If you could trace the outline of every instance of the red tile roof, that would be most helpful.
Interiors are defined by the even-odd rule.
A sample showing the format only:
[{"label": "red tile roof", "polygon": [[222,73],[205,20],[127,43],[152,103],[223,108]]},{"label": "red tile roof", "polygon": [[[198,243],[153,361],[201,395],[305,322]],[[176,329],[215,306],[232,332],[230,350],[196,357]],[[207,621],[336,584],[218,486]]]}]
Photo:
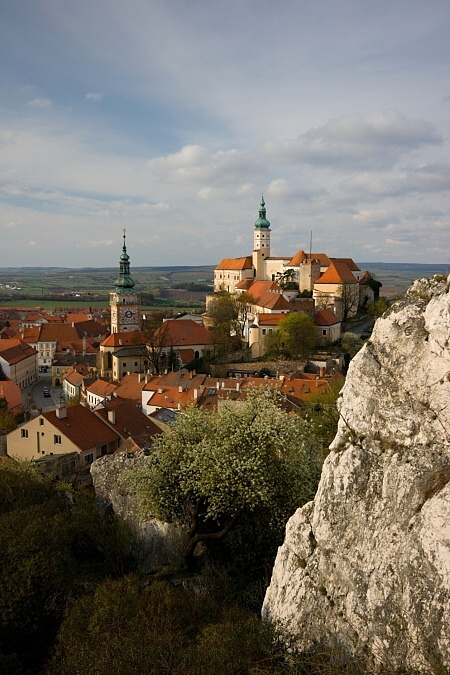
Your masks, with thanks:
[{"label": "red tile roof", "polygon": [[350,258],[334,258],[335,257],[331,258],[332,263],[333,262],[340,262],[345,263],[350,270],[351,271],[361,271],[357,264]]},{"label": "red tile roof", "polygon": [[166,346],[180,347],[190,345],[206,345],[211,343],[212,337],[210,332],[203,326],[192,320],[188,319],[173,320],[169,319],[163,323],[161,329],[164,335],[164,342]]},{"label": "red tile roof", "polygon": [[66,437],[70,439],[81,451],[114,442],[119,440],[119,435],[111,429],[102,421],[86,408],[80,405],[66,407],[67,416],[62,418],[57,417],[56,411],[42,413],[43,417]]},{"label": "red tile roof", "polygon": [[107,347],[111,347],[115,348],[123,346],[141,346],[146,344],[146,338],[144,332],[140,331],[136,331],[132,332],[122,332],[112,333],[101,342],[101,346]]},{"label": "red tile roof", "polygon": [[249,295],[253,298],[253,302],[255,306],[273,310],[278,310],[289,309],[289,302],[281,295],[281,288],[275,282],[269,281],[255,281],[248,290]]},{"label": "red tile roof", "polygon": [[[138,408],[134,402],[123,400],[113,400],[108,402],[106,408],[102,408],[95,411],[95,415],[103,420],[103,422],[113,428],[116,433],[118,433],[123,440],[130,438],[141,448],[148,444],[152,438],[162,432],[159,426],[145,415],[140,407]],[[108,419],[108,411],[113,411],[115,419],[114,423]]]},{"label": "red tile roof", "polygon": [[329,326],[341,323],[340,319],[336,316],[332,310],[328,308],[315,312],[314,321],[317,326]]},{"label": "red tile roof", "polygon": [[2,358],[10,364],[14,364],[38,353],[35,348],[17,338],[10,338],[12,339],[0,340],[0,354]]},{"label": "red tile roof", "polygon": [[333,284],[352,283],[356,284],[359,283],[345,262],[333,262],[315,283],[318,284]]},{"label": "red tile roof", "polygon": [[215,270],[235,270],[252,269],[252,256],[245,256],[247,257],[238,258],[224,259],[216,266]]}]

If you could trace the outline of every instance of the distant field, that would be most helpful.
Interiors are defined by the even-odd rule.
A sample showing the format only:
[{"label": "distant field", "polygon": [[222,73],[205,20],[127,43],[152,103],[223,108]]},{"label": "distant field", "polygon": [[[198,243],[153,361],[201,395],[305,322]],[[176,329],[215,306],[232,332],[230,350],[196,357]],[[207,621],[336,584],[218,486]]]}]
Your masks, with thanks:
[{"label": "distant field", "polygon": [[[0,305],[37,306],[53,309],[61,307],[108,307],[108,293],[114,289],[114,282],[118,275],[118,268],[86,268],[80,269],[58,268],[37,268],[0,268]],[[202,307],[208,288],[212,289],[214,266],[132,267],[132,276],[136,283],[135,289],[144,296],[148,294],[154,297],[153,304],[147,308],[155,307],[186,310]],[[430,276],[434,274],[450,274],[450,265],[401,263],[359,262],[359,267],[363,270],[369,270],[383,285],[381,293],[388,297],[404,293],[414,279]]]},{"label": "distant field", "polygon": [[446,275],[450,274],[450,265],[440,264],[391,263],[371,262],[357,262],[358,266],[363,270],[369,270],[375,277],[379,281],[383,284],[381,294],[385,296],[390,297],[404,293],[413,281],[420,278],[429,277],[438,274],[442,274]]}]

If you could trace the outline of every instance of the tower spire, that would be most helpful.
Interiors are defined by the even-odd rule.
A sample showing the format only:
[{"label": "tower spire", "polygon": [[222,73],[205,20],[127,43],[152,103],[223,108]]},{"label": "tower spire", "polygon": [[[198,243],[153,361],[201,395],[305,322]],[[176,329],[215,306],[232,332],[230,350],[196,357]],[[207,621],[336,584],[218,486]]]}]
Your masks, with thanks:
[{"label": "tower spire", "polygon": [[119,276],[115,283],[116,288],[118,293],[128,291],[134,287],[135,283],[131,276],[130,272],[130,268],[129,257],[127,253],[126,244],[126,231],[124,227],[123,232],[123,244],[122,253],[119,260]]}]

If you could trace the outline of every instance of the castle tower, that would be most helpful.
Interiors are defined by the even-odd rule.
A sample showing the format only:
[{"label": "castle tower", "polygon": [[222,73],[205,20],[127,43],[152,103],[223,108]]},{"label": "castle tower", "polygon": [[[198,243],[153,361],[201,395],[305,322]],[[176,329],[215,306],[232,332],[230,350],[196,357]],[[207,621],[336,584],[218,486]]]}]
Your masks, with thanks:
[{"label": "castle tower", "polygon": [[135,283],[130,274],[130,268],[129,257],[127,253],[125,239],[125,229],[123,235],[123,245],[122,252],[119,263],[120,263],[119,276],[115,283],[116,290],[109,293],[109,302],[111,310],[111,333],[139,331],[141,322],[139,294],[134,291]]},{"label": "castle tower", "polygon": [[264,262],[266,258],[270,257],[270,223],[266,218],[266,211],[264,198],[262,194],[259,211],[259,217],[256,221],[254,227],[254,240],[253,265],[256,271],[256,279],[260,280],[264,279]]},{"label": "castle tower", "polygon": [[308,258],[301,261],[299,269],[299,292],[308,291],[313,291],[315,283],[321,274],[320,260]]}]

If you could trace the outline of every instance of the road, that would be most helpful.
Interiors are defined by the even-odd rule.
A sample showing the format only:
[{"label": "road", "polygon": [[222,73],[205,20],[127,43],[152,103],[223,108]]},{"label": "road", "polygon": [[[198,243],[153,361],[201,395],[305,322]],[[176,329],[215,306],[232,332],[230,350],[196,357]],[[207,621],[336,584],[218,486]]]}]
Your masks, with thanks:
[{"label": "road", "polygon": [[[22,391],[22,401],[24,406],[26,407],[31,404],[31,410],[38,410],[45,412],[55,410],[56,406],[62,402],[62,387],[51,387],[51,374],[39,373],[39,377],[38,381],[26,389]],[[44,397],[43,388],[48,386],[51,396],[49,397]],[[29,397],[31,393],[31,402]]]}]

